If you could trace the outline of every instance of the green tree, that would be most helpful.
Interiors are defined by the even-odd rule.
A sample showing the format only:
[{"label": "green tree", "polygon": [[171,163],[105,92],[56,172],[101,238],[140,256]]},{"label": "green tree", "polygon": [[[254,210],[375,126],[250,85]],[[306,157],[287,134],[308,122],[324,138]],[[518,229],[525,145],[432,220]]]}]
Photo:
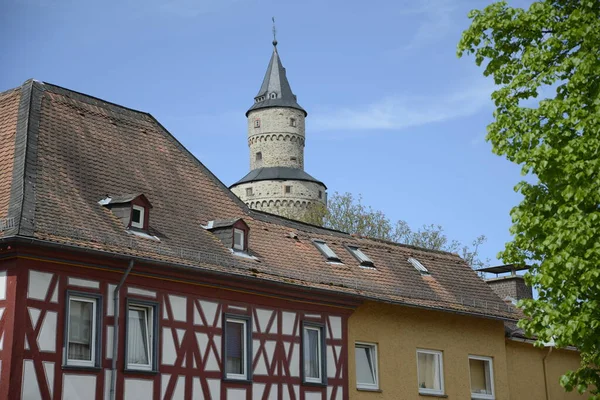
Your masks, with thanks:
[{"label": "green tree", "polygon": [[372,209],[372,207],[364,205],[361,196],[355,197],[350,193],[340,194],[336,192],[328,198],[328,208],[318,205],[311,209],[303,219],[303,221],[358,235],[391,241],[436,250],[440,250],[458,253],[474,268],[486,266],[490,260],[480,260],[479,255],[479,246],[485,242],[486,238],[482,235],[475,239],[471,246],[462,245],[459,241],[449,239],[440,225],[425,225],[417,229],[413,229],[404,221],[400,220],[394,223],[381,211]]},{"label": "green tree", "polygon": [[588,392],[592,399],[600,399],[600,194],[600,4],[597,0],[545,0],[534,2],[527,10],[508,7],[505,2],[494,3],[482,10],[475,10],[470,13],[471,25],[463,34],[458,46],[458,56],[473,54],[477,65],[484,66],[484,76],[492,76],[498,88],[491,94],[495,104],[494,121],[488,126],[487,140],[491,142],[494,152],[521,166],[527,181],[520,182],[515,188],[525,198],[511,211],[513,239],[500,255],[506,263],[532,263],[533,267],[526,279],[538,290],[539,299],[522,301],[521,305],[528,318],[519,323],[529,334],[538,337],[538,344],[552,341],[559,347],[575,345],[581,353],[581,365],[577,371],[567,371],[560,383],[569,391]]}]

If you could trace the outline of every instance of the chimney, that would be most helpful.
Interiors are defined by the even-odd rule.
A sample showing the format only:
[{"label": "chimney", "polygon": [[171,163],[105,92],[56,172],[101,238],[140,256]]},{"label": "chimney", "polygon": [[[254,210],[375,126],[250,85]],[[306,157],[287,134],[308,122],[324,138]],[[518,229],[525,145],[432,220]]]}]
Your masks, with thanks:
[{"label": "chimney", "polygon": [[[478,271],[497,274],[492,278],[484,278],[488,284],[500,298],[506,301],[515,302],[522,299],[529,299],[533,298],[532,289],[526,284],[523,276],[515,274],[518,271],[529,269],[529,266],[509,264],[500,266],[490,267],[478,270]],[[504,273],[511,273],[508,275],[500,276]]]}]

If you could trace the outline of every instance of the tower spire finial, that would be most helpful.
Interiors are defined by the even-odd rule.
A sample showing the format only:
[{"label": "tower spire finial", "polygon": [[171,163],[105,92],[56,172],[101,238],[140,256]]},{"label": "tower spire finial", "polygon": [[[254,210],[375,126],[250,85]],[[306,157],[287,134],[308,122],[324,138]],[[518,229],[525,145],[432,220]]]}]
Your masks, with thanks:
[{"label": "tower spire finial", "polygon": [[273,27],[272,26],[273,38],[273,46],[275,46],[276,47],[278,43],[276,39],[276,32],[275,19],[276,18],[272,17]]}]

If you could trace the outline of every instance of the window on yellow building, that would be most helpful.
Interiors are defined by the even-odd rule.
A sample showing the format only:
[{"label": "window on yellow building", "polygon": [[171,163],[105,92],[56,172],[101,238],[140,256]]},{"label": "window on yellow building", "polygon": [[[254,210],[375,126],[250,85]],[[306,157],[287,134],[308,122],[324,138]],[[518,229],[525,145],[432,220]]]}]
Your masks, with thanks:
[{"label": "window on yellow building", "polygon": [[443,364],[442,357],[442,352],[433,350],[428,350],[418,349],[417,354],[418,380],[418,387],[419,393],[428,394],[444,394]]},{"label": "window on yellow building", "polygon": [[493,371],[492,362],[492,358],[479,356],[469,356],[470,379],[471,393],[472,399],[494,399]]},{"label": "window on yellow building", "polygon": [[378,380],[377,349],[377,344],[361,343],[355,343],[355,356],[356,372],[357,388],[360,389],[374,390],[379,389]]}]

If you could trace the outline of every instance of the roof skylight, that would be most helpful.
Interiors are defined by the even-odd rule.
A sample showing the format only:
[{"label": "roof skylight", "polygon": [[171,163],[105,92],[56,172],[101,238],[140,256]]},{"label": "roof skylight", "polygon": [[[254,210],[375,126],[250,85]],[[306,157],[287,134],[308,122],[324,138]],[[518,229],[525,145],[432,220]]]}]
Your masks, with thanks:
[{"label": "roof skylight", "polygon": [[430,275],[430,273],[424,265],[416,259],[412,257],[409,257],[408,260],[416,270],[418,270],[421,274],[426,275]]},{"label": "roof skylight", "polygon": [[325,257],[328,261],[340,262],[339,258],[336,254],[324,241],[320,240],[313,240],[313,242],[317,248]]},{"label": "roof skylight", "polygon": [[359,248],[355,246],[347,246],[348,249],[355,258],[360,262],[360,266],[367,267],[373,267],[374,265],[373,261]]}]

